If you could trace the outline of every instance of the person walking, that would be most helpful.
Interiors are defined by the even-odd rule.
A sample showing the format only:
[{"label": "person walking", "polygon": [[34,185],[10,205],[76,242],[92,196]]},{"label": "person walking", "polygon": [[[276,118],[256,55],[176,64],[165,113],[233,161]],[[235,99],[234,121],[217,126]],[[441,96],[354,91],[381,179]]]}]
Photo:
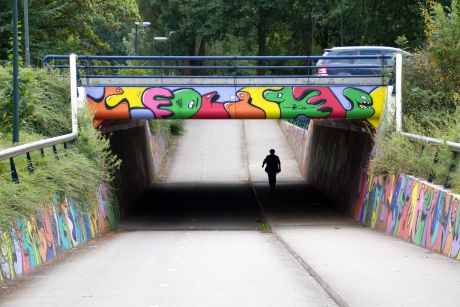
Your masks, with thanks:
[{"label": "person walking", "polygon": [[266,165],[265,171],[268,175],[270,189],[273,190],[275,189],[276,181],[276,177],[277,173],[281,172],[281,163],[279,158],[276,154],[275,156],[275,151],[274,149],[270,149],[270,155],[267,155],[263,162],[262,167],[262,168]]}]

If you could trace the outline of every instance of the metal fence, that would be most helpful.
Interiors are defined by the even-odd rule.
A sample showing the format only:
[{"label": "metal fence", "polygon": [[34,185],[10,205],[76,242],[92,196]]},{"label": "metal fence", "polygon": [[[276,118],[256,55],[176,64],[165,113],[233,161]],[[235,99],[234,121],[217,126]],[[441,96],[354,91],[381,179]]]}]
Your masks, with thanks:
[{"label": "metal fence", "polygon": [[[249,76],[257,78],[264,78],[268,76],[275,76],[279,78],[292,78],[308,76],[310,78],[329,78],[333,75],[351,79],[373,77],[391,79],[391,73],[393,69],[393,56],[373,55],[359,56],[79,56],[77,66],[80,79],[95,78],[147,78],[160,77],[165,79],[189,77],[200,77],[225,78],[232,77],[236,78]],[[65,69],[69,68],[67,55],[49,55],[44,58],[44,65],[50,69]],[[364,60],[372,62],[371,64],[336,63],[342,60]],[[332,74],[322,73],[321,69],[326,69]],[[317,63],[322,60],[322,64]],[[327,60],[331,61],[328,65]]]}]

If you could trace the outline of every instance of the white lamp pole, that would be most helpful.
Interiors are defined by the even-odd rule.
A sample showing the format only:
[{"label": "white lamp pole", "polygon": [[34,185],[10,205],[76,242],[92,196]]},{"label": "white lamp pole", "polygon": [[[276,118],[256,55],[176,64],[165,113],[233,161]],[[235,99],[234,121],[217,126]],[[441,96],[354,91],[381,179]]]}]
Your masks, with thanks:
[{"label": "white lamp pole", "polygon": [[135,22],[135,55],[138,55],[138,27],[147,27],[151,25],[151,23],[150,22],[142,21],[139,21]]}]

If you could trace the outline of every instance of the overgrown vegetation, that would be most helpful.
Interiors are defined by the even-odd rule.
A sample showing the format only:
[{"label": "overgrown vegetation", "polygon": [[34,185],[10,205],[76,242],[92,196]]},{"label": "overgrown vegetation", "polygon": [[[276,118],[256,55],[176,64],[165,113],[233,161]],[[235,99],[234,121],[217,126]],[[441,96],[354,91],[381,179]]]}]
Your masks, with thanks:
[{"label": "overgrown vegetation", "polygon": [[[58,153],[57,158],[50,148],[45,149],[45,154],[43,158],[38,150],[30,153],[34,171],[29,173],[28,165],[25,155],[17,156],[14,160],[19,177],[19,184],[12,182],[10,165],[8,160],[0,162],[0,227],[8,225],[19,215],[25,215],[34,214],[37,209],[52,204],[57,192],[68,193],[81,204],[91,203],[95,196],[96,188],[101,180],[109,182],[114,172],[120,166],[120,161],[110,152],[108,140],[92,127],[92,114],[88,109],[82,109],[79,116],[79,136],[75,141],[68,145],[68,149],[64,149],[62,145],[58,145]],[[27,81],[30,98],[26,95],[21,105],[21,142],[26,142],[66,133],[70,130],[70,104],[68,80],[40,69],[23,70],[31,76]],[[0,84],[4,85],[0,94],[0,110],[7,110],[11,102],[10,91],[8,82],[11,78],[4,67],[0,67]],[[0,148],[11,147],[11,133],[9,121],[11,117],[5,116],[1,121],[8,124],[0,126]]]},{"label": "overgrown vegetation", "polygon": [[167,137],[170,138],[173,136],[177,136],[181,135],[184,131],[184,121],[179,119],[170,119],[168,120],[151,120],[149,121],[149,125],[153,134],[157,134],[162,133]]},{"label": "overgrown vegetation", "polygon": [[[453,0],[449,9],[431,0],[422,13],[425,19],[426,47],[415,53],[413,57],[404,64],[403,98],[403,129],[412,133],[434,137],[447,141],[460,142],[460,0]],[[451,187],[455,192],[460,192],[460,155],[451,151],[447,145],[439,146],[424,144],[408,140],[395,132],[393,127],[389,126],[378,138],[379,152],[373,159],[371,163],[371,171],[375,174],[385,174],[403,172],[423,178],[431,180],[435,183]]]}]

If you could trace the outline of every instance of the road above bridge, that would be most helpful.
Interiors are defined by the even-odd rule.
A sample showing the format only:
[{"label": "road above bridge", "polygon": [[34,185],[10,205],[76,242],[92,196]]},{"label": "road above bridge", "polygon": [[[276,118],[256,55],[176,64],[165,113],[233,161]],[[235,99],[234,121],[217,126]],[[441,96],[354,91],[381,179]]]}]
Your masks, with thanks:
[{"label": "road above bridge", "polygon": [[[303,181],[291,152],[276,121],[187,121],[187,133],[180,137],[162,179],[146,193],[141,206],[121,223],[121,231],[108,240],[98,242],[78,251],[67,259],[35,274],[11,293],[0,296],[0,305],[9,306],[309,306],[434,306],[458,306],[460,294],[460,263],[393,238],[356,225],[347,217],[336,211],[321,194]],[[261,163],[270,148],[275,148],[282,161],[282,170],[276,192],[270,192]],[[263,232],[265,218],[272,227],[273,233]]]}]

